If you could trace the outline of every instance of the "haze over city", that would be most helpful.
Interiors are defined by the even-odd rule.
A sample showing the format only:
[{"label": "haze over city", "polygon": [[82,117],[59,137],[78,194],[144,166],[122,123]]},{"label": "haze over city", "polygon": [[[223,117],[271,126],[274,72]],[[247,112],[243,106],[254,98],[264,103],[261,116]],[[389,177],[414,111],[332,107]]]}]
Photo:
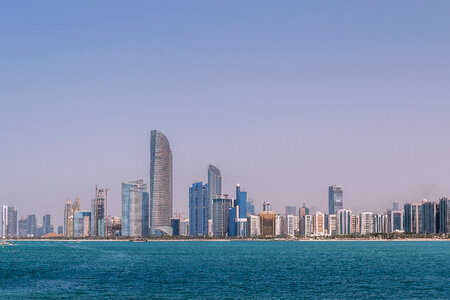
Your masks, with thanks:
[{"label": "haze over city", "polygon": [[430,8],[425,1],[378,1],[376,8],[355,1],[349,6],[330,2],[304,2],[268,3],[263,8],[256,2],[194,3],[172,2],[173,7],[145,1],[123,2],[109,1],[102,4],[72,2],[30,2],[26,7],[16,3],[4,3],[1,10],[0,85],[0,166],[1,204],[13,205],[21,215],[51,213],[54,226],[62,225],[65,200],[80,197],[82,209],[88,209],[97,185],[110,189],[107,214],[121,216],[121,182],[140,178],[149,181],[150,130],[157,129],[167,135],[173,155],[173,211],[188,214],[188,187],[195,181],[206,181],[208,164],[215,164],[222,171],[224,193],[234,194],[234,185],[239,182],[254,200],[257,212],[265,201],[271,201],[274,210],[282,212],[286,204],[300,206],[304,202],[313,210],[327,211],[328,185],[343,186],[345,207],[355,210],[383,211],[394,202],[410,202],[450,196],[450,184],[448,179],[450,142],[446,135],[450,129],[448,113],[450,107],[448,83],[450,79],[449,2],[438,1]]}]

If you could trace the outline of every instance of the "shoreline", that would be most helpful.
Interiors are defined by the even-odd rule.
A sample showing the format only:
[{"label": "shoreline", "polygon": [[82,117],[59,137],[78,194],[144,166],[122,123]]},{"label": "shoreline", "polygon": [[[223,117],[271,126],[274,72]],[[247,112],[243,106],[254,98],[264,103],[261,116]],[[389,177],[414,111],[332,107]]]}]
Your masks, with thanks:
[{"label": "shoreline", "polygon": [[411,238],[389,239],[316,239],[282,239],[284,238],[276,239],[157,239],[139,240],[137,241],[125,239],[55,239],[49,239],[44,238],[40,239],[3,239],[4,241],[23,242],[75,242],[77,243],[82,242],[131,242],[135,243],[154,242],[231,242],[254,241],[261,241],[268,242],[272,241],[279,242],[345,242],[400,242],[404,241],[407,242],[434,241],[449,242],[450,239],[434,238]]}]

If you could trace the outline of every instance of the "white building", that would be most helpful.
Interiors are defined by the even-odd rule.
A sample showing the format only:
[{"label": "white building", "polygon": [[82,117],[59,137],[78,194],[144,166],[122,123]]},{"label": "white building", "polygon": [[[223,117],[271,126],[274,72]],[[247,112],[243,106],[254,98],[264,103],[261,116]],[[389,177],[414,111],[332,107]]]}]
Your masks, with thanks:
[{"label": "white building", "polygon": [[343,209],[336,211],[336,234],[339,235],[345,235],[350,234],[351,230],[351,217],[352,213],[351,210]]},{"label": "white building", "polygon": [[285,232],[287,236],[291,236],[292,237],[298,234],[299,217],[294,215],[288,214],[285,221]]},{"label": "white building", "polygon": [[334,214],[330,214],[328,220],[329,220],[328,229],[328,234],[333,235],[337,234],[336,233],[336,215]]},{"label": "white building", "polygon": [[304,235],[307,236],[311,236],[313,232],[313,228],[312,217],[311,215],[305,215],[303,219],[304,223],[303,225],[304,231]]},{"label": "white building", "polygon": [[181,219],[180,222],[180,236],[189,236],[189,220],[188,218],[186,219]]},{"label": "white building", "polygon": [[284,215],[276,215],[275,218],[275,236],[284,236],[284,219],[285,219]]},{"label": "white building", "polygon": [[313,226],[314,232],[313,232],[315,236],[321,236],[325,235],[325,216],[323,213],[319,212],[318,212],[313,215]]},{"label": "white building", "polygon": [[360,233],[363,234],[369,234],[374,232],[374,217],[373,213],[369,212],[363,212],[361,213],[360,214]]},{"label": "white building", "polygon": [[248,236],[254,237],[259,236],[261,236],[260,219],[260,217],[255,215],[248,215],[247,218]]}]

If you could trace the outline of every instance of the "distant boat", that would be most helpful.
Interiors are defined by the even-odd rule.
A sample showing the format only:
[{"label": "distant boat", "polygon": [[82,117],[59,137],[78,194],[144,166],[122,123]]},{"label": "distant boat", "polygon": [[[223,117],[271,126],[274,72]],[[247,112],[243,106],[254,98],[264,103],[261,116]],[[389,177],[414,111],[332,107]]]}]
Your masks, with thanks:
[{"label": "distant boat", "polygon": [[139,238],[135,238],[137,239],[130,239],[130,242],[147,242],[147,240],[145,239]]},{"label": "distant boat", "polygon": [[0,246],[1,244],[3,249],[5,246],[15,246],[15,244],[11,241],[1,241],[0,244]]}]

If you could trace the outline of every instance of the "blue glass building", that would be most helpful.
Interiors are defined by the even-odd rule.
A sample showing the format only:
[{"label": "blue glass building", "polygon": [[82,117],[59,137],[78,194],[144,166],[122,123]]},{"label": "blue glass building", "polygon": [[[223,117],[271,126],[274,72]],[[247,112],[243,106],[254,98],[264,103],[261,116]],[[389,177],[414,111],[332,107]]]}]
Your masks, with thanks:
[{"label": "blue glass building", "polygon": [[449,233],[450,231],[450,200],[446,198],[441,198],[439,201],[439,220],[440,218],[439,227],[439,232],[442,233]]},{"label": "blue glass building", "polygon": [[125,182],[122,183],[122,215],[121,236],[140,237],[149,236],[149,195],[147,191],[147,186],[142,179]]},{"label": "blue glass building", "polygon": [[74,237],[86,237],[88,236],[90,231],[91,217],[91,212],[85,211],[78,211],[73,213],[73,233]]},{"label": "blue glass building", "polygon": [[208,185],[201,182],[193,183],[189,190],[189,232],[190,236],[208,236],[208,213],[210,205],[209,200]]},{"label": "blue glass building", "polygon": [[343,191],[341,187],[337,186],[329,186],[329,191],[328,195],[329,199],[329,214],[336,214],[337,211],[343,209]]},{"label": "blue glass building", "polygon": [[214,198],[218,195],[222,194],[221,184],[222,182],[221,178],[222,179],[220,170],[215,166],[210,164],[208,167],[208,194],[209,200],[207,204],[208,219],[212,219],[212,202]]},{"label": "blue glass building", "polygon": [[173,233],[172,236],[180,236],[180,219],[178,218],[172,218],[171,221],[171,225]]},{"label": "blue glass building", "polygon": [[236,206],[229,208],[229,228],[228,232],[230,237],[233,237],[237,235],[237,229],[236,231],[237,222],[236,217],[237,219],[237,208]]}]

